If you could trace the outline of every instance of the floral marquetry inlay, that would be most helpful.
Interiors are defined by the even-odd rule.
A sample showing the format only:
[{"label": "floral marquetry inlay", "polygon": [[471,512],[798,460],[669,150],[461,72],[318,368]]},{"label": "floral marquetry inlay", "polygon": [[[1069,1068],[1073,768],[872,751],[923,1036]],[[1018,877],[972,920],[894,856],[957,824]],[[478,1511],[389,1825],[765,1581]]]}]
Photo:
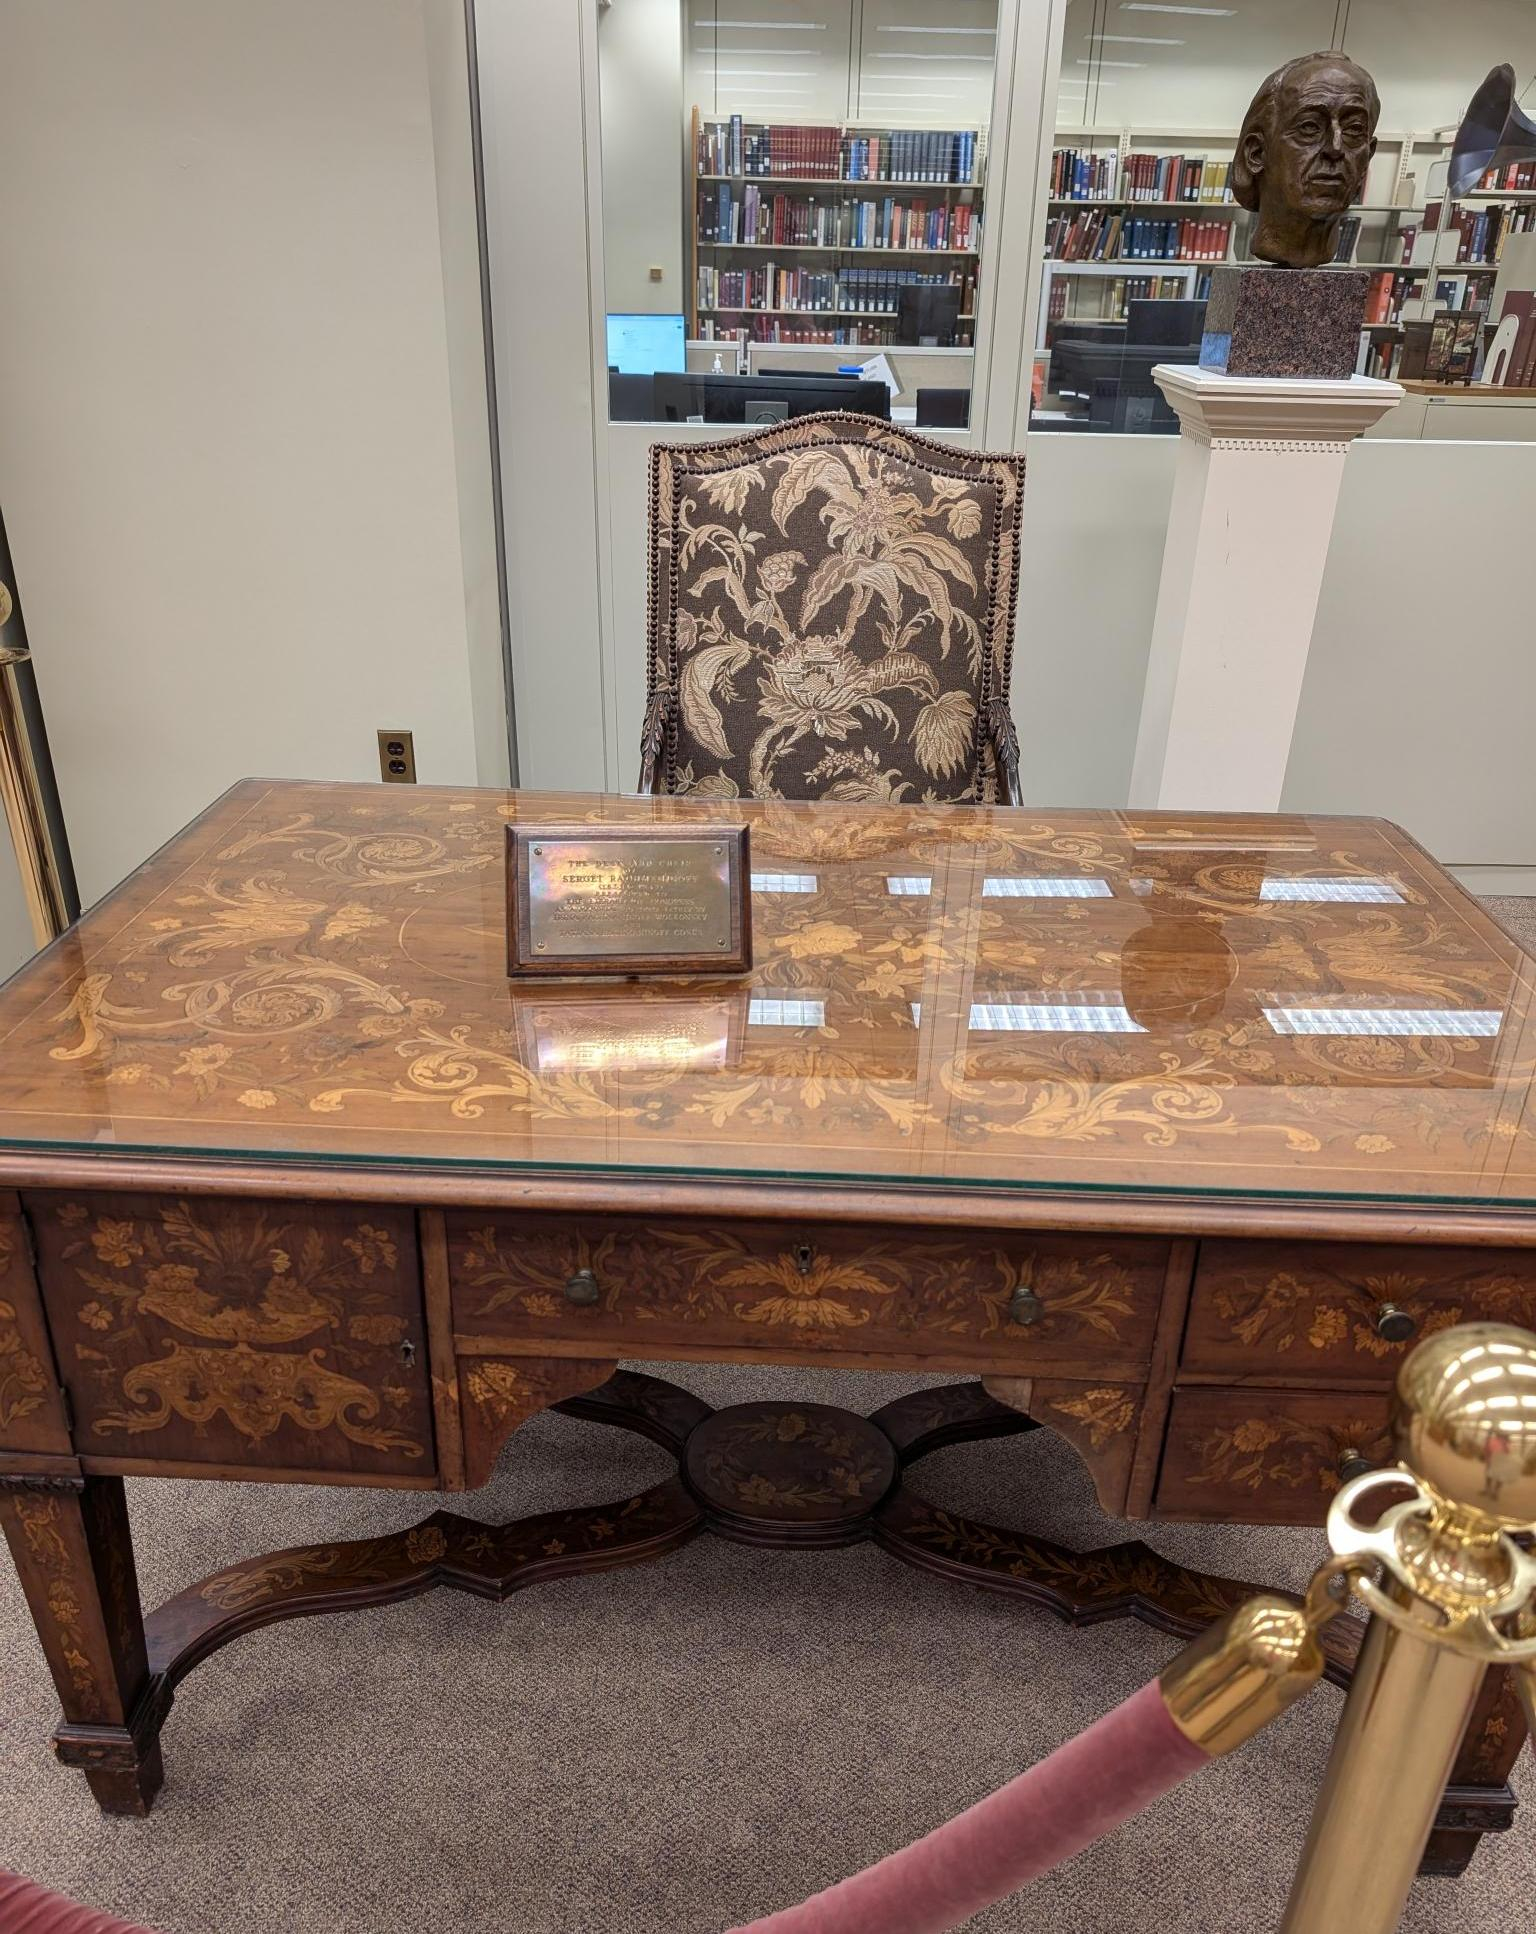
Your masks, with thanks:
[{"label": "floral marquetry inlay", "polygon": [[1304,1383],[1320,1378],[1389,1375],[1421,1338],[1462,1322],[1497,1321],[1527,1328],[1536,1327],[1536,1252],[1442,1248],[1391,1249],[1366,1245],[1292,1244],[1279,1247],[1213,1240],[1202,1246],[1184,1356],[1188,1369],[1245,1371],[1261,1360]]},{"label": "floral marquetry inlay", "polygon": [[[459,1332],[536,1339],[545,1336],[602,1338],[647,1347],[667,1339],[732,1338],[749,1348],[854,1349],[1055,1362],[1083,1360],[1125,1370],[1146,1361],[1166,1263],[1166,1245],[1132,1240],[1094,1242],[1048,1236],[953,1240],[889,1229],[786,1231],[781,1225],[738,1225],[533,1216],[497,1219],[456,1212],[447,1219],[455,1320]],[[564,1292],[579,1272],[595,1284],[595,1300],[572,1303]],[[1021,1298],[1033,1299],[1021,1323],[1014,1313]]]},{"label": "floral marquetry inlay", "polygon": [[413,1221],[397,1211],[138,1197],[45,1196],[32,1201],[45,1301],[77,1418],[77,1442],[103,1454],[386,1471],[430,1471],[431,1438]]},{"label": "floral marquetry inlay", "polygon": [[[858,1186],[927,1183],[1536,1201],[1532,964],[1409,840],[1383,823],[936,806],[613,798],[247,782],[231,792],[0,995],[0,1147],[183,1149],[203,1156],[335,1159],[810,1177]],[[750,821],[755,969],[738,981],[513,990],[505,978],[504,832],[518,813],[549,823]],[[850,1298],[827,1276],[813,1295],[791,1283],[756,1300],[800,1308],[807,1329]],[[262,1310],[259,1300],[231,1323],[303,1327],[303,1307]],[[148,1292],[188,1316],[196,1305],[168,1278]],[[957,616],[950,653],[969,648]],[[658,1059],[660,1037],[687,1048]],[[602,1054],[580,1053],[586,1027]]]}]

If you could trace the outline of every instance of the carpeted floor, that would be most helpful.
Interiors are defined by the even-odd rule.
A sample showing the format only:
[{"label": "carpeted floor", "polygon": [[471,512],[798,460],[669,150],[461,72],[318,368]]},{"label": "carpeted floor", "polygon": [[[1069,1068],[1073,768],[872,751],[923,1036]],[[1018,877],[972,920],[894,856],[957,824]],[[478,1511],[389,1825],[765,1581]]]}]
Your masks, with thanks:
[{"label": "carpeted floor", "polygon": [[[9,1566],[0,1562],[0,1861],[86,1901],[176,1934],[383,1934],[418,1928],[478,1934],[710,1934],[797,1898],[929,1829],[1068,1737],[1160,1668],[1177,1645],[1132,1623],[1072,1631],[1048,1617],[918,1575],[867,1547],[822,1554],[761,1553],[704,1539],[655,1566],[533,1589],[500,1608],[442,1593],[390,1610],[283,1625],[238,1641],[191,1676],[166,1726],[167,1789],[149,1821],[103,1820],[78,1776],[54,1767],[46,1742],[57,1708]],[[1326,1687],[1269,1732],[1064,1869],[970,1924],[974,1934],[1227,1934],[1276,1926],[1338,1710],[1339,1696]],[[387,1492],[129,1482],[148,1602],[239,1556],[310,1539],[409,1525],[437,1501]],[[1074,1454],[1045,1434],[944,1451],[921,1468],[920,1486],[940,1503],[1091,1546],[1128,1535],[1100,1513]],[[548,1415],[518,1433],[492,1486],[453,1506],[487,1520],[631,1493],[668,1468],[662,1455],[630,1436]],[[1528,1753],[1515,1780],[1528,1808],[1513,1832],[1485,1841],[1464,1884],[1419,1883],[1404,1925],[1415,1934],[1507,1934],[1536,1900],[1536,1762]],[[1318,1533],[1158,1526],[1152,1541],[1184,1563],[1283,1584],[1299,1584],[1322,1550]],[[685,1366],[670,1373],[714,1403],[799,1393],[870,1410],[920,1379]],[[1536,949],[1533,903],[1494,901],[1492,910]]]}]

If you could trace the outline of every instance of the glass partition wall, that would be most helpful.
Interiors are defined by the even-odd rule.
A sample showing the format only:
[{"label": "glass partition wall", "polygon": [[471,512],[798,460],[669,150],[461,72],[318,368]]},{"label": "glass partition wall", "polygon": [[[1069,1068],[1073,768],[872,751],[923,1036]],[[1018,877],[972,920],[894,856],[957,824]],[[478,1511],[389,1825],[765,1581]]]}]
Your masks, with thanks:
[{"label": "glass partition wall", "polygon": [[1149,375],[1154,362],[1196,361],[1212,270],[1220,262],[1248,262],[1253,217],[1232,199],[1229,179],[1239,123],[1260,80],[1290,57],[1338,47],[1372,72],[1382,101],[1377,150],[1360,201],[1344,222],[1337,259],[1372,272],[1357,367],[1362,375],[1413,375],[1423,335],[1411,326],[1447,309],[1491,312],[1498,274],[1512,239],[1536,231],[1536,168],[1488,182],[1456,202],[1437,238],[1450,141],[1478,83],[1496,62],[1511,62],[1528,110],[1536,96],[1536,6],[1529,0],[1238,0],[1224,6],[1154,0],[1070,0],[1065,16],[1034,363],[1032,429],[1176,432],[1177,423]]},{"label": "glass partition wall", "polygon": [[610,416],[615,420],[759,424],[821,408],[857,408],[916,425],[962,427],[968,423],[986,212],[988,147],[996,58],[997,0],[610,0],[598,20]]}]

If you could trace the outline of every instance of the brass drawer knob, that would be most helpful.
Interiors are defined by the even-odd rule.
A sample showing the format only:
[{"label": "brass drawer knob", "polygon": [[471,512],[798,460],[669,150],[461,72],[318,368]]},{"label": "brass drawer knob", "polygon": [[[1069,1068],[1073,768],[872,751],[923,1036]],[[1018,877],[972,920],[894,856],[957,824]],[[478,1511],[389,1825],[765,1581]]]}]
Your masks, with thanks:
[{"label": "brass drawer knob", "polygon": [[1402,1342],[1413,1336],[1418,1328],[1416,1316],[1392,1302],[1382,1302],[1378,1307],[1374,1321],[1374,1327],[1377,1335],[1389,1342]]},{"label": "brass drawer knob", "polygon": [[575,1272],[566,1283],[564,1293],[566,1301],[574,1306],[587,1307],[595,1304],[600,1300],[601,1290],[597,1279],[592,1269],[584,1268]]},{"label": "brass drawer knob", "polygon": [[1355,1448],[1347,1446],[1339,1452],[1336,1467],[1341,1482],[1346,1484],[1374,1470],[1376,1466]]},{"label": "brass drawer knob", "polygon": [[1018,1325],[1027,1326],[1034,1324],[1045,1314],[1045,1304],[1029,1287],[1021,1285],[1013,1292],[1008,1305],[1008,1313],[1011,1320]]}]

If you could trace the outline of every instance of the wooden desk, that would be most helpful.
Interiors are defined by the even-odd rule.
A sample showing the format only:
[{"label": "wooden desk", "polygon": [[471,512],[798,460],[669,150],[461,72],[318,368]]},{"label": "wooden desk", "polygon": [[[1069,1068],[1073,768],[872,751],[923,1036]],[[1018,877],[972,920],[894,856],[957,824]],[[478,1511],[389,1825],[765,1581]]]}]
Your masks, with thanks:
[{"label": "wooden desk", "polygon": [[[1389,1381],[1415,1333],[1478,1316],[1536,1324],[1533,964],[1408,838],[1378,822],[857,805],[724,807],[752,819],[756,968],[748,981],[512,988],[502,971],[505,820],[707,819],[712,803],[249,782],[236,788],[0,992],[0,1513],[65,1710],[55,1742],[109,1810],[144,1811],[161,1779],[157,1737],[174,1685],[212,1649],[268,1621],[450,1585],[494,1597],[555,1574],[653,1558],[701,1531],[763,1543],[877,1542],[909,1562],[1038,1602],[1077,1622],[1128,1615],[1190,1633],[1248,1589],[1190,1573],[1134,1542],[1086,1555],[933,1510],[900,1473],[937,1444],[1048,1425],[1077,1447],[1108,1510],[1136,1518],[1315,1523],[1350,1461],[1382,1456]],[[445,1512],[390,1537],[302,1548],[230,1567],[142,1619],[123,1499],[125,1474],[297,1480],[459,1490],[482,1484],[517,1424],[549,1404],[642,1432],[677,1453],[681,1473],[638,1498],[492,1530]],[[971,1380],[898,1401],[865,1421],[809,1403],[708,1407],[618,1360],[685,1359],[954,1371]],[[1448,1872],[1513,1811],[1505,1776],[1522,1738],[1516,1703],[1490,1681],[1429,1856]],[[1357,1629],[1330,1627],[1334,1676],[1346,1678]]]}]

